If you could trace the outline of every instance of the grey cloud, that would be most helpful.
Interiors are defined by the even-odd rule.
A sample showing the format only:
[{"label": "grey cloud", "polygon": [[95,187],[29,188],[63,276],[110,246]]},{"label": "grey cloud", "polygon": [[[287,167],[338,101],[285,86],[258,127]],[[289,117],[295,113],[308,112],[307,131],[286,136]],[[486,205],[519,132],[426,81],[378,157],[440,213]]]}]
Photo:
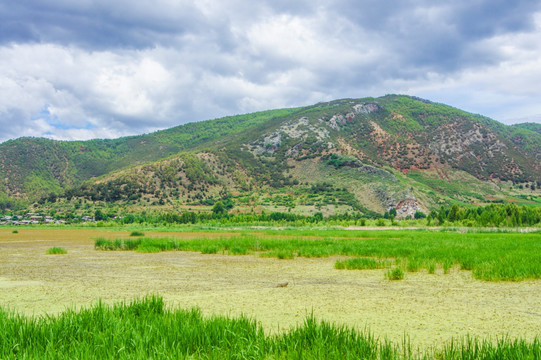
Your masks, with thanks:
[{"label": "grey cloud", "polygon": [[[458,108],[474,92],[480,93],[486,88],[494,89],[491,98],[501,102],[509,90],[495,89],[488,72],[480,77],[480,85],[472,86],[468,76],[477,69],[505,72],[499,65],[510,56],[492,39],[500,35],[528,34],[540,31],[534,19],[540,3],[522,0],[514,2],[477,0],[448,2],[428,0],[363,1],[345,0],[260,1],[196,2],[72,0],[0,2],[0,77],[9,80],[2,90],[8,92],[12,83],[20,83],[11,99],[0,98],[0,125],[18,123],[0,134],[0,140],[23,135],[47,135],[53,137],[94,136],[107,137],[145,132],[193,121],[284,106],[296,106],[344,97],[377,96],[392,92],[403,92],[430,98],[431,93],[441,97],[434,100],[444,102],[447,97]],[[35,114],[48,105],[57,117],[54,124],[44,119],[37,123]],[[436,88],[450,79],[463,83],[446,87],[441,92]],[[537,86],[521,86],[528,97]],[[471,100],[467,109],[476,110]],[[452,96],[453,91],[459,91],[461,96]],[[531,81],[528,76],[523,76],[523,82]],[[527,66],[534,68],[533,59]]]},{"label": "grey cloud", "polygon": [[533,14],[541,9],[541,5],[538,1],[521,0],[517,1],[497,0],[470,2],[465,2],[460,6],[456,7],[451,16],[453,23],[457,23],[457,27],[464,37],[478,38],[482,38],[494,35],[500,33],[524,31],[532,30],[534,27]]},{"label": "grey cloud", "polygon": [[346,17],[361,27],[372,29],[378,33],[389,34],[407,38],[410,33],[424,32],[428,36],[435,30],[447,28],[449,34],[455,33],[473,40],[493,35],[498,32],[531,30],[534,24],[532,15],[541,8],[541,4],[535,1],[525,0],[512,1],[500,0],[456,0],[451,3],[447,1],[419,0],[364,1],[350,0],[342,0],[330,3],[327,8],[330,12]]},{"label": "grey cloud", "polygon": [[[180,37],[194,33],[208,33],[213,28],[197,8],[189,4],[172,8],[149,1],[109,1],[77,2],[24,0],[0,7],[0,20],[5,31],[0,36],[0,41],[4,43],[20,42],[19,41],[63,44],[79,46],[90,49],[130,48],[135,49],[153,47],[161,44],[169,45],[176,44]],[[224,36],[223,29],[214,35]]]},{"label": "grey cloud", "polygon": [[493,49],[479,48],[478,42],[501,33],[516,32],[532,30],[534,26],[533,14],[541,8],[540,3],[527,0],[509,2],[504,0],[460,1],[447,2],[439,1],[387,1],[383,2],[343,0],[335,6],[330,6],[329,10],[338,16],[348,20],[360,28],[365,29],[381,41],[387,43],[404,68],[418,67],[420,71],[445,71],[452,72],[467,66],[484,66],[500,60],[502,56]]}]

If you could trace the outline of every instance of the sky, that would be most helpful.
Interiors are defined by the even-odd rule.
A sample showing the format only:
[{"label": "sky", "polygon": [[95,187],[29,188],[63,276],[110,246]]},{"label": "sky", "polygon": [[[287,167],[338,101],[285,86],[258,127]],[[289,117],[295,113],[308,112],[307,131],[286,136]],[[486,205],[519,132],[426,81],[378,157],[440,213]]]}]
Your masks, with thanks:
[{"label": "sky", "polygon": [[2,0],[0,6],[0,142],[24,136],[45,137],[62,140],[109,138],[146,133],[190,122],[277,108],[302,106],[342,98],[378,97],[387,94],[408,94],[446,104],[509,124],[519,122],[541,122],[541,3],[535,0],[252,0]]}]

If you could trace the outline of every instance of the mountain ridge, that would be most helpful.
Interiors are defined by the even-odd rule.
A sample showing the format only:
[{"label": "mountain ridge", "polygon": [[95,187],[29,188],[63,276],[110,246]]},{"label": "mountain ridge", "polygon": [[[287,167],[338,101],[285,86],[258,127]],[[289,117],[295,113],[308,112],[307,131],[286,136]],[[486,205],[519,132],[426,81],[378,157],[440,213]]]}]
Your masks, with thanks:
[{"label": "mountain ridge", "polygon": [[[272,110],[183,125],[149,134],[116,139],[62,142],[52,140],[23,138],[0,144],[0,172],[4,181],[0,185],[4,198],[22,198],[31,201],[53,195],[62,199],[82,197],[96,201],[126,202],[141,207],[155,203],[159,206],[208,205],[219,199],[258,192],[258,202],[266,202],[260,195],[266,191],[291,195],[299,208],[304,204],[314,205],[335,201],[350,211],[381,211],[408,199],[415,199],[417,208],[423,210],[454,201],[468,203],[535,195],[541,172],[541,135],[535,125],[505,125],[483,116],[468,113],[446,105],[404,95],[388,95],[380,98],[342,99],[296,108]],[[116,195],[110,196],[97,191],[104,183]],[[456,189],[452,183],[467,184],[472,189]],[[320,203],[307,200],[310,196],[319,199]],[[325,182],[334,185],[325,190]]]}]

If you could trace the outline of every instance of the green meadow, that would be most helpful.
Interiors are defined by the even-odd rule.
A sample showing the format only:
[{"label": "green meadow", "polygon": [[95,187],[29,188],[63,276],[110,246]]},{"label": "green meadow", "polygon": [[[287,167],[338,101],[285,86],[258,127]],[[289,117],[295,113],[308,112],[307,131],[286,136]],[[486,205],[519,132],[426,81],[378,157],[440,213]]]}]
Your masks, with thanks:
[{"label": "green meadow", "polygon": [[485,232],[475,231],[464,233],[445,231],[440,232],[421,230],[369,231],[321,230],[268,230],[259,232],[247,232],[229,237],[215,238],[202,237],[193,239],[183,239],[171,237],[142,237],[135,239],[119,239],[110,240],[102,238],[95,239],[95,248],[99,250],[130,250],[142,252],[179,251],[193,251],[210,254],[217,253],[236,255],[256,254],[260,256],[293,259],[297,257],[320,257],[339,256],[345,258],[337,261],[335,268],[340,269],[398,268],[407,272],[426,271],[433,274],[439,268],[446,274],[453,267],[472,272],[476,279],[488,281],[517,281],[541,278],[541,233],[495,232]]}]

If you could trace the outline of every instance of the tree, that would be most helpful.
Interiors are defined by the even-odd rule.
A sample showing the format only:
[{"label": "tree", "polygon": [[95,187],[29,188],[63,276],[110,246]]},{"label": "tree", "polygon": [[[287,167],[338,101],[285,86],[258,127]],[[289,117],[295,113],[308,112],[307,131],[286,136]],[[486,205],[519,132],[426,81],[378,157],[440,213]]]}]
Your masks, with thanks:
[{"label": "tree", "polygon": [[316,212],[313,216],[314,221],[317,222],[323,221],[323,214],[320,212]]},{"label": "tree", "polygon": [[212,209],[213,214],[219,215],[223,215],[226,211],[226,209],[224,205],[221,201],[217,201],[214,205]]},{"label": "tree", "polygon": [[459,220],[459,213],[460,209],[457,204],[453,204],[450,210],[448,215],[448,219],[450,222],[454,222],[458,220]]},{"label": "tree", "polygon": [[106,215],[99,209],[98,208],[95,212],[94,217],[96,221],[102,221],[106,220]]},{"label": "tree", "polygon": [[444,223],[447,217],[447,214],[445,209],[442,205],[440,209],[440,210],[437,215],[438,224],[441,225]]}]

